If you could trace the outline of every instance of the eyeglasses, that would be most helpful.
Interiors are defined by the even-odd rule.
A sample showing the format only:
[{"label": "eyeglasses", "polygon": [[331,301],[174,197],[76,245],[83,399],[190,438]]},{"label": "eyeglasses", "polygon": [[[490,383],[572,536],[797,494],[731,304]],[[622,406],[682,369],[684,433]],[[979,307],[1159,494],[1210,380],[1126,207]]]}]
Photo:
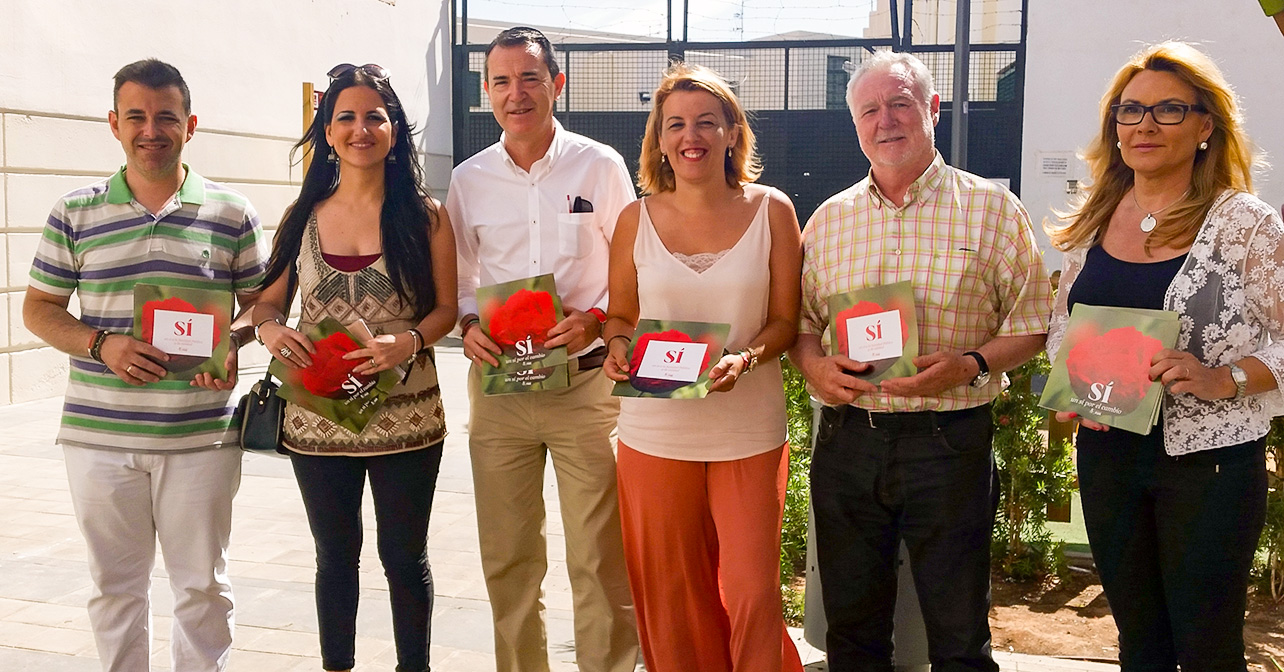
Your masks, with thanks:
[{"label": "eyeglasses", "polygon": [[348,63],[342,63],[335,66],[327,73],[331,83],[337,79],[359,70],[377,81],[385,81],[390,77],[390,73],[384,68],[378,64],[370,63],[364,65],[358,66]]},{"label": "eyeglasses", "polygon": [[1110,107],[1114,121],[1122,125],[1139,125],[1143,120],[1146,113],[1150,113],[1155,123],[1162,125],[1176,125],[1182,123],[1189,111],[1203,113],[1207,111],[1202,105],[1178,103],[1162,103],[1149,106],[1137,104],[1117,104]]}]

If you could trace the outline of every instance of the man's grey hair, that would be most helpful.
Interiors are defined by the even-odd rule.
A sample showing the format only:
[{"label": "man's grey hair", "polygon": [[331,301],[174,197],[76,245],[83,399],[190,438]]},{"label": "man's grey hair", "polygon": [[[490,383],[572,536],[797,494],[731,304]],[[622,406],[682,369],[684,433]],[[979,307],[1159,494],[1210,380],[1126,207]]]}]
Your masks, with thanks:
[{"label": "man's grey hair", "polygon": [[914,55],[904,52],[896,52],[889,50],[878,50],[865,58],[857,65],[853,66],[850,62],[844,66],[852,73],[848,84],[846,97],[848,106],[854,118],[856,113],[854,95],[857,84],[862,77],[870,72],[888,70],[898,65],[903,65],[909,72],[915,87],[925,103],[930,104],[933,96],[937,95],[932,74],[925,64]]}]

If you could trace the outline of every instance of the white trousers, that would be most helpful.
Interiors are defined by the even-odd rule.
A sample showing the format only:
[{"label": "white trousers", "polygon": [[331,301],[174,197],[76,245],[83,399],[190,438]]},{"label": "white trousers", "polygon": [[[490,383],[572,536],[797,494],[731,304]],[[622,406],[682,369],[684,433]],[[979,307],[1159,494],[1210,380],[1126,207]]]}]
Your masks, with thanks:
[{"label": "white trousers", "polygon": [[181,454],[132,453],[63,446],[75,516],[88,545],[89,567],[95,587],[87,606],[104,672],[146,672],[149,668],[151,641],[150,579],[158,537],[174,600],[171,656],[173,672],[221,672],[228,666],[233,628],[233,601],[226,566],[233,498],[240,484],[241,452],[231,447]]}]

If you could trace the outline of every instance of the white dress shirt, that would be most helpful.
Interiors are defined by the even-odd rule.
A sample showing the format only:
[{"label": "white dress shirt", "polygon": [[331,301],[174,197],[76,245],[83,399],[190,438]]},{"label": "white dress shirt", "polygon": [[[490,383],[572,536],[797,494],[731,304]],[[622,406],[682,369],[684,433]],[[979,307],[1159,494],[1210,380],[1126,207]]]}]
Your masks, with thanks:
[{"label": "white dress shirt", "polygon": [[[565,310],[606,309],[610,242],[620,210],[636,197],[622,157],[608,146],[566,130],[554,119],[555,135],[548,152],[526,171],[517,165],[504,148],[504,138],[455,167],[445,204],[455,232],[458,255],[458,292],[460,315],[477,314],[476,288],[551,273]],[[592,203],[592,212],[570,213],[576,196]]]}]

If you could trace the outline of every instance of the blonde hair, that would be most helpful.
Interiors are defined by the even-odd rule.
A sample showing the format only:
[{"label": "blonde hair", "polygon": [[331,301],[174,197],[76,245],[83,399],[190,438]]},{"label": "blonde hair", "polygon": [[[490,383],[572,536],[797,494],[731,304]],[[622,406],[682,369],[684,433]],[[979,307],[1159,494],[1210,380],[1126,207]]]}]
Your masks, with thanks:
[{"label": "blonde hair", "polygon": [[701,91],[711,94],[720,101],[725,119],[729,125],[739,129],[738,138],[724,162],[726,181],[733,188],[756,181],[763,171],[756,149],[756,140],[744,110],[725,80],[715,71],[702,66],[676,61],[665,70],[659,86],[653,94],[653,106],[648,118],[639,161],[638,185],[645,195],[675,190],[676,183],[672,169],[663,159],[659,144],[664,103],[673,91]]},{"label": "blonde hair", "polygon": [[1243,119],[1236,94],[1214,62],[1204,53],[1187,43],[1172,41],[1146,47],[1133,56],[1116,74],[1100,104],[1100,133],[1081,154],[1091,174],[1091,184],[1083,188],[1080,199],[1069,211],[1055,213],[1070,224],[1061,227],[1044,224],[1054,247],[1064,251],[1088,245],[1099,239],[1119,203],[1134,185],[1134,172],[1123,162],[1116,125],[1110,107],[1120,102],[1123,90],[1136,75],[1144,70],[1170,72],[1196,91],[1196,102],[1211,118],[1213,129],[1206,148],[1195,153],[1190,190],[1163,218],[1147,240],[1146,247],[1184,248],[1193,244],[1201,225],[1219,194],[1227,189],[1252,192],[1252,168],[1266,164],[1255,158],[1252,145],[1243,128]]}]

